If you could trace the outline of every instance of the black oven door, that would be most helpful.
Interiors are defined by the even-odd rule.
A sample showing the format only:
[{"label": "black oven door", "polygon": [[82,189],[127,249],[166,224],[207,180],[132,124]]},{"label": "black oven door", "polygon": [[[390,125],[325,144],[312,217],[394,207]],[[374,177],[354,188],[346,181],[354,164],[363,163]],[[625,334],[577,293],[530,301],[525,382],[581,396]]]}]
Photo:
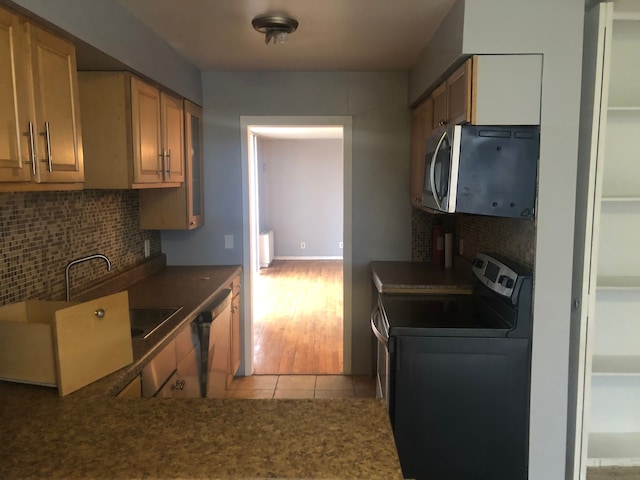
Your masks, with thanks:
[{"label": "black oven door", "polygon": [[370,321],[372,330],[377,340],[376,369],[376,397],[384,399],[388,408],[389,404],[389,333],[388,326],[379,302],[375,306],[372,312]]}]

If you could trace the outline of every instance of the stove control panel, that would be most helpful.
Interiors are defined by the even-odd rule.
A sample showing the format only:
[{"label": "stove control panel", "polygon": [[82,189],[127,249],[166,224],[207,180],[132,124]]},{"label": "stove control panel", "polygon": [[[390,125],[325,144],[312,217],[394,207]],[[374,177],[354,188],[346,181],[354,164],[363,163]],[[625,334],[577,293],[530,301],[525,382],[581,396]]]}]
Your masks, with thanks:
[{"label": "stove control panel", "polygon": [[472,264],[472,269],[478,280],[490,289],[498,294],[511,299],[512,303],[516,304],[521,282],[526,278],[531,278],[531,273],[524,267],[508,260],[495,254],[482,253],[478,253]]}]

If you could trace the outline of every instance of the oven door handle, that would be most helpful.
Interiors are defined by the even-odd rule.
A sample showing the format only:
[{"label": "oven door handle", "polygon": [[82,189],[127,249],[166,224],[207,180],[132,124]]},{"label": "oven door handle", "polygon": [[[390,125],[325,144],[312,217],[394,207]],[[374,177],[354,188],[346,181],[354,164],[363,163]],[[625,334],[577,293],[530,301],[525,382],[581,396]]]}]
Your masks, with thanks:
[{"label": "oven door handle", "polygon": [[371,328],[378,341],[386,348],[388,348],[388,338],[377,328],[376,323],[376,317],[381,314],[379,305],[376,305],[373,310],[371,314],[370,320]]}]

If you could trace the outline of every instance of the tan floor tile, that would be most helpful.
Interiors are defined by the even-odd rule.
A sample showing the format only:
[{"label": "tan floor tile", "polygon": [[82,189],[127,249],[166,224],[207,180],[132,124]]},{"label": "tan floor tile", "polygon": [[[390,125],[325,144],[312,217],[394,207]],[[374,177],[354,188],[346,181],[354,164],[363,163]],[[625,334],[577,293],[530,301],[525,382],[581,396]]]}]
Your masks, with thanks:
[{"label": "tan floor tile", "polygon": [[353,389],[345,390],[334,389],[332,390],[316,390],[314,398],[320,399],[321,398],[327,399],[336,398],[354,398],[354,393]]},{"label": "tan floor tile", "polygon": [[252,390],[259,389],[275,389],[278,379],[278,375],[251,375],[253,376],[238,377],[231,382],[230,389],[241,389],[245,390],[248,389]]},{"label": "tan floor tile", "polygon": [[261,389],[249,390],[241,389],[237,389],[233,391],[233,398],[258,399],[269,399],[273,398],[274,391],[269,389]]},{"label": "tan floor tile", "polygon": [[276,389],[275,393],[273,398],[278,399],[314,399],[314,390],[304,389],[290,390]]},{"label": "tan floor tile", "polygon": [[315,387],[316,379],[316,375],[281,375],[278,380],[276,390],[309,390],[313,391]]},{"label": "tan floor tile", "polygon": [[375,386],[371,386],[366,388],[362,388],[355,389],[355,397],[360,398],[375,398],[376,396],[376,390]]},{"label": "tan floor tile", "polygon": [[316,390],[348,390],[350,389],[353,393],[353,383],[351,377],[347,376],[335,375],[318,375],[316,381]]}]

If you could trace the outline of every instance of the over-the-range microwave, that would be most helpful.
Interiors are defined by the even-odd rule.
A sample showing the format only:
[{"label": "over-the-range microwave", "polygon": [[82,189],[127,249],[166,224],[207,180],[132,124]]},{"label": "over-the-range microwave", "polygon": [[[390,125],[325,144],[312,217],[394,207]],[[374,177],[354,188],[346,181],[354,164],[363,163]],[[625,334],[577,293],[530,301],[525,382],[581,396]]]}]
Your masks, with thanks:
[{"label": "over-the-range microwave", "polygon": [[534,218],[535,212],[540,131],[538,126],[480,126],[464,124],[448,126],[444,131],[427,139],[425,153],[425,168],[422,205],[431,209],[449,213],[458,212],[503,217]]}]

